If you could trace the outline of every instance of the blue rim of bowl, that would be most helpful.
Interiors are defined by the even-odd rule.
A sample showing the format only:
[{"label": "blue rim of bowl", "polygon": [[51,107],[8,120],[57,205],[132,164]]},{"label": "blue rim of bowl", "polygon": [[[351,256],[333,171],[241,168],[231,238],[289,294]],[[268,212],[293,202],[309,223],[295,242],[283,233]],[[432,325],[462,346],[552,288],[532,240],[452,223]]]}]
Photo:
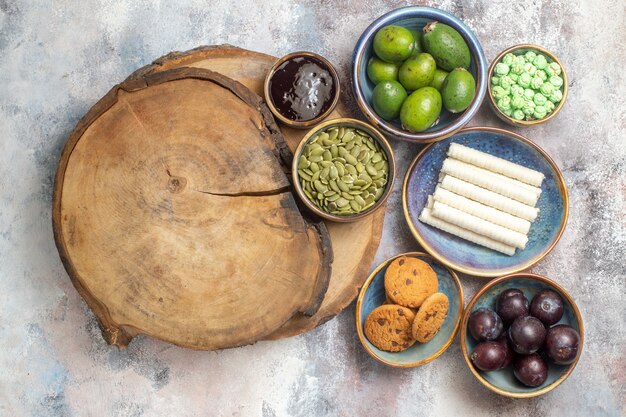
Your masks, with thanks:
[{"label": "blue rim of bowl", "polygon": [[[514,398],[530,398],[545,394],[560,385],[572,373],[580,358],[583,350],[584,340],[584,327],[582,317],[574,299],[563,287],[553,280],[541,275],[528,272],[522,272],[502,276],[491,281],[480,289],[474,296],[468,304],[464,311],[462,319],[460,338],[460,342],[464,359],[469,368],[472,373],[480,383],[490,390],[501,395]],[[466,342],[465,344],[469,316],[473,307],[480,297],[496,285],[514,278],[525,278],[541,282],[550,286],[562,295],[571,306],[578,323],[580,337],[579,350],[574,362],[570,364],[568,369],[559,378],[549,385],[535,391],[519,393],[505,390],[496,386],[484,378],[479,371],[475,369],[471,361],[469,352]]]},{"label": "blue rim of bowl", "polygon": [[443,254],[435,250],[423,237],[413,223],[409,214],[407,198],[408,192],[408,181],[414,166],[431,148],[433,144],[424,147],[416,156],[410,164],[406,172],[402,187],[402,202],[405,219],[413,236],[424,250],[434,257],[439,262],[448,267],[453,269],[458,272],[471,276],[492,278],[504,274],[511,274],[523,271],[535,265],[551,252],[557,244],[565,230],[569,215],[569,196],[567,187],[562,173],[555,161],[538,145],[529,139],[521,135],[501,128],[481,126],[472,126],[461,130],[456,133],[483,131],[506,135],[518,140],[530,146],[540,153],[552,167],[556,174],[556,178],[563,195],[564,204],[563,208],[564,212],[563,219],[559,227],[558,233],[546,248],[533,259],[526,263],[519,266],[509,268],[508,270],[493,272],[471,268],[467,268],[457,263],[451,261]]},{"label": "blue rim of bowl", "polygon": [[[362,112],[372,124],[398,139],[418,143],[429,143],[444,139],[455,133],[466,125],[478,111],[486,94],[488,64],[483,50],[478,39],[471,29],[465,25],[462,21],[453,15],[438,9],[430,7],[408,6],[396,9],[378,18],[366,28],[358,40],[353,53],[351,79],[353,92],[357,103]],[[429,132],[413,133],[398,128],[385,121],[378,116],[365,98],[359,82],[359,71],[365,50],[367,39],[372,37],[382,27],[400,18],[405,17],[406,12],[419,13],[420,17],[432,19],[457,28],[472,51],[476,50],[477,88],[476,96],[468,108],[455,120],[447,126],[441,129]]]},{"label": "blue rim of bowl", "polygon": [[[464,312],[465,311],[463,289],[460,281],[455,271],[439,261],[430,254],[422,252],[408,252],[401,253],[387,259],[377,266],[368,277],[361,288],[358,295],[355,314],[357,331],[359,339],[363,347],[370,356],[377,361],[385,365],[396,368],[410,368],[420,366],[430,362],[437,358],[447,350],[453,342],[460,328]],[[432,355],[426,358],[413,363],[401,364],[390,362],[380,357],[370,348],[366,342],[365,336],[361,322],[361,307],[364,296],[370,284],[380,271],[389,265],[392,261],[401,256],[418,257],[428,258],[444,267],[449,273],[457,287],[460,301],[459,306],[459,317],[456,322],[454,330],[448,339],[440,349]]]}]

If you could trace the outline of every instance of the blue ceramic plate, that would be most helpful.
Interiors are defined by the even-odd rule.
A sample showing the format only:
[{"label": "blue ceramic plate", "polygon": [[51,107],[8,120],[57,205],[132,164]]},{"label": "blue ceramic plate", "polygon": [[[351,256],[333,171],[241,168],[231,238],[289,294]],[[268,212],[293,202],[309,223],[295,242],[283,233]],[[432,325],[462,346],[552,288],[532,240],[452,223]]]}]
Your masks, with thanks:
[{"label": "blue ceramic plate", "polygon": [[[512,397],[525,398],[541,395],[553,389],[566,379],[573,370],[581,354],[584,340],[584,330],[580,313],[574,301],[566,291],[552,280],[539,275],[527,273],[521,273],[502,277],[491,282],[479,292],[475,296],[469,304],[464,314],[461,333],[461,341],[464,357],[470,369],[480,382],[488,388],[499,394]],[[557,365],[549,363],[548,378],[542,386],[532,388],[525,386],[518,381],[513,374],[512,367],[492,372],[483,372],[474,368],[469,357],[478,343],[471,336],[467,330],[467,324],[471,313],[482,307],[494,309],[496,300],[501,292],[511,288],[517,288],[523,291],[526,297],[530,302],[535,294],[544,289],[551,289],[560,294],[564,303],[564,314],[558,324],[566,324],[577,330],[581,337],[577,359],[571,365]]]},{"label": "blue ceramic plate", "polygon": [[[408,6],[394,10],[380,17],[365,30],[359,39],[354,50],[351,75],[353,88],[357,103],[361,110],[373,125],[398,138],[409,141],[425,143],[442,139],[461,129],[477,112],[484,98],[487,87],[487,75],[488,65],[480,43],[472,30],[456,17],[441,10],[429,7]],[[424,132],[412,133],[402,129],[399,121],[386,121],[378,116],[373,109],[371,102],[372,93],[375,86],[368,78],[366,72],[368,60],[374,55],[372,44],[374,36],[379,29],[388,25],[398,25],[411,29],[421,31],[425,25],[433,20],[449,25],[460,33],[469,47],[471,56],[471,62],[469,70],[476,81],[476,94],[474,100],[464,112],[455,114],[442,110],[439,123]]]},{"label": "blue ceramic plate", "polygon": [[[429,145],[414,159],[407,172],[403,186],[403,203],[406,220],[414,236],[427,252],[444,264],[457,271],[476,276],[493,277],[521,271],[530,267],[543,258],[557,243],[566,225],[568,214],[568,196],[563,176],[554,162],[544,151],[531,141],[517,134],[496,128],[478,127],[465,129],[445,140]],[[532,224],[529,233],[529,240],[524,250],[518,249],[512,257],[475,244],[420,222],[418,218],[427,201],[427,197],[434,192],[441,167],[451,142],[459,143],[539,171],[545,174],[542,190],[537,206],[540,210],[538,217]]]},{"label": "blue ceramic plate", "polygon": [[[372,272],[361,289],[357,300],[356,313],[356,323],[358,335],[366,351],[375,359],[387,365],[394,367],[413,367],[428,363],[443,353],[452,342],[460,324],[464,305],[461,285],[455,273],[441,264],[425,253],[412,252],[397,255],[385,261]],[[422,344],[417,342],[411,347],[401,352],[389,352],[380,350],[370,343],[364,335],[363,328],[367,316],[376,308],[385,303],[386,296],[384,286],[384,276],[388,266],[392,261],[401,256],[407,256],[417,258],[429,264],[437,274],[439,285],[438,291],[444,293],[448,297],[449,303],[448,317],[435,337],[427,343]]]}]

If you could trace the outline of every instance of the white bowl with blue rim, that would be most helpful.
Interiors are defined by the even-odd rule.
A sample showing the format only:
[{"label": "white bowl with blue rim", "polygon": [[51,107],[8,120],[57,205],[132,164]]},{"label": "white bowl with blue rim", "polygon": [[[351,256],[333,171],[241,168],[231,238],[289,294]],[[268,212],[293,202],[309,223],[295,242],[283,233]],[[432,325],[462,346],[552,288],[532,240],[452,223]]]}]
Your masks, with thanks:
[{"label": "white bowl with blue rim", "polygon": [[[568,194],[563,175],[556,164],[545,151],[528,139],[520,135],[503,129],[487,127],[472,127],[467,128],[444,140],[431,144],[423,149],[415,158],[407,170],[402,189],[403,207],[406,221],[412,233],[420,245],[436,259],[456,271],[475,276],[494,277],[522,271],[536,264],[552,250],[559,240],[566,226],[568,215]],[[449,146],[453,141],[541,172],[546,176],[541,186],[542,192],[537,203],[539,213],[536,219],[531,225],[525,250],[519,249],[511,256],[483,247],[423,223],[419,219],[419,215],[437,186],[440,170],[446,157]]]},{"label": "white bowl with blue rim", "polygon": [[[400,368],[409,368],[425,364],[437,358],[451,345],[460,326],[464,307],[464,302],[461,284],[455,272],[438,262],[430,255],[419,252],[410,252],[397,255],[383,262],[372,272],[363,285],[357,298],[356,313],[356,325],[359,338],[364,348],[371,357],[388,366]],[[417,258],[427,263],[436,273],[438,280],[438,292],[444,293],[448,298],[449,303],[448,314],[438,333],[428,343],[421,343],[417,342],[407,349],[399,352],[388,352],[379,349],[368,340],[364,333],[364,325],[367,317],[374,309],[386,303],[386,294],[384,284],[384,278],[387,268],[392,261],[401,256]]]},{"label": "white bowl with blue rim", "polygon": [[[371,123],[388,134],[399,139],[419,143],[428,143],[443,139],[453,134],[462,128],[471,120],[478,110],[486,94],[488,64],[478,38],[470,28],[454,15],[435,8],[415,6],[409,6],[396,9],[376,19],[362,34],[355,47],[353,55],[351,79],[354,93],[358,106]],[[452,27],[459,32],[469,47],[471,59],[469,70],[476,81],[476,91],[474,99],[466,110],[455,114],[442,109],[439,122],[435,125],[423,132],[413,133],[403,129],[399,120],[387,121],[378,116],[372,106],[372,94],[375,84],[369,80],[366,72],[369,59],[374,55],[372,44],[374,37],[378,30],[387,25],[396,25],[405,27],[409,29],[421,31],[426,24],[433,21],[437,21]]]}]

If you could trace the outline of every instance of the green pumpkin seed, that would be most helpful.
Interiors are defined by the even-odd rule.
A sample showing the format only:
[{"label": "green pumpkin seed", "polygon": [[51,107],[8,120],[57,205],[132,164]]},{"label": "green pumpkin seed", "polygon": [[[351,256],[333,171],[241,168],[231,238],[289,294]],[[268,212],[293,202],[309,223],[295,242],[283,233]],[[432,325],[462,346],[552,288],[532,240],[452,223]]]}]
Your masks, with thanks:
[{"label": "green pumpkin seed", "polygon": [[350,194],[348,193],[350,192],[343,192],[342,191],[341,196],[344,198],[348,200],[350,200],[354,199],[354,196]]},{"label": "green pumpkin seed", "polygon": [[326,161],[331,161],[332,159],[332,155],[330,151],[329,150],[325,150],[322,155],[325,162]]},{"label": "green pumpkin seed", "polygon": [[336,192],[339,193],[341,191],[338,186],[336,181],[334,180],[330,180],[329,183],[330,188]]},{"label": "green pumpkin seed", "polygon": [[329,130],[329,140],[331,140],[333,142],[337,139],[338,135],[339,132],[337,128],[333,128]]},{"label": "green pumpkin seed", "polygon": [[347,143],[353,140],[355,135],[353,131],[348,131],[344,133],[345,134],[341,137],[341,141],[344,143]]},{"label": "green pumpkin seed", "polygon": [[351,190],[347,193],[353,196],[357,196],[361,194],[362,191],[360,190]]},{"label": "green pumpkin seed", "polygon": [[358,179],[354,181],[354,185],[360,187],[368,184],[368,182],[363,179]]},{"label": "green pumpkin seed", "polygon": [[[347,162],[348,163],[356,166],[358,162],[356,158],[350,154],[346,154],[345,157],[345,158]],[[358,167],[357,170],[358,172]]]},{"label": "green pumpkin seed", "polygon": [[363,172],[365,170],[365,166],[360,162],[357,162],[355,165],[355,167],[357,171],[359,174]]},{"label": "green pumpkin seed", "polygon": [[374,205],[374,201],[371,202],[365,205],[362,209],[363,211],[368,209]]},{"label": "green pumpkin seed", "polygon": [[330,167],[327,167],[323,169],[320,174],[320,178],[322,178],[327,179],[329,175],[330,169]]},{"label": "green pumpkin seed", "polygon": [[365,203],[366,208],[367,207],[376,200],[374,195],[371,195],[364,199]]},{"label": "green pumpkin seed", "polygon": [[372,177],[373,180],[377,180],[383,178],[385,174],[385,173],[381,171],[380,170],[377,174],[372,176]]},{"label": "green pumpkin seed", "polygon": [[309,168],[312,173],[314,173],[320,170],[318,163],[312,162]]},{"label": "green pumpkin seed", "polygon": [[336,202],[337,207],[341,208],[344,207],[349,204],[349,200],[348,200],[344,198],[339,198]]},{"label": "green pumpkin seed", "polygon": [[367,165],[366,168],[367,173],[371,175],[372,176],[374,176],[378,174],[378,171],[371,165]]},{"label": "green pumpkin seed", "polygon": [[342,191],[347,192],[350,190],[347,184],[342,180],[338,180],[337,183],[338,188]]},{"label": "green pumpkin seed", "polygon": [[357,172],[356,168],[352,165],[346,165],[345,168],[348,173],[352,175],[356,175],[357,173]]},{"label": "green pumpkin seed", "polygon": [[327,201],[329,202],[333,202],[340,198],[342,196],[338,193],[333,194],[335,195],[331,195],[326,198]]},{"label": "green pumpkin seed", "polygon": [[[309,156],[309,160],[312,162],[316,162],[317,163],[322,161],[323,159],[323,158],[320,153],[320,155],[313,155]],[[323,151],[322,152],[323,154]]]},{"label": "green pumpkin seed", "polygon": [[376,201],[377,200],[378,200],[382,195],[384,191],[384,189],[383,188],[381,188],[377,190],[376,191],[374,196]]},{"label": "green pumpkin seed", "polygon": [[311,181],[311,176],[306,173],[302,170],[298,170],[298,174],[300,178],[305,179],[303,180]]},{"label": "green pumpkin seed", "polygon": [[345,169],[344,164],[343,164],[338,161],[334,161],[334,164],[337,170],[339,178],[345,175]]},{"label": "green pumpkin seed", "polygon": [[355,201],[362,207],[366,205],[365,201],[360,195],[356,195],[358,196],[355,196]]},{"label": "green pumpkin seed", "polygon": [[339,153],[338,154],[338,149],[340,149],[336,146],[338,145],[332,144],[330,148],[330,151],[333,158],[335,158],[337,157]]},{"label": "green pumpkin seed", "polygon": [[361,208],[359,204],[354,200],[351,200],[350,203],[349,203],[353,210],[356,210],[354,211],[359,212]]},{"label": "green pumpkin seed", "polygon": [[330,169],[329,178],[332,179],[336,179],[338,176],[338,170],[336,166],[332,165],[331,164]]},{"label": "green pumpkin seed", "polygon": [[341,177],[341,179],[344,183],[348,184],[352,184],[354,182],[354,178],[351,176],[349,175],[345,175]]},{"label": "green pumpkin seed", "polygon": [[330,202],[327,207],[328,209],[328,211],[334,211],[338,208],[337,207],[336,203],[332,202]]}]

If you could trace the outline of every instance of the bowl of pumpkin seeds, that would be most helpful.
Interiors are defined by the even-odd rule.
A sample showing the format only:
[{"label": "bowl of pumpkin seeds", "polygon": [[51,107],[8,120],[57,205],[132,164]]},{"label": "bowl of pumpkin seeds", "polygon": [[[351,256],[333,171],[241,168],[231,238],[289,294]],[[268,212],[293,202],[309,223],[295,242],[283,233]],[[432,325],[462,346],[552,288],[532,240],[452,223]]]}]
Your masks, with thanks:
[{"label": "bowl of pumpkin seeds", "polygon": [[395,168],[393,152],[388,142],[382,134],[372,126],[359,120],[348,118],[340,118],[327,121],[318,125],[306,134],[295,152],[292,167],[292,175],[297,194],[308,208],[322,218],[339,222],[349,222],[361,219],[383,206],[392,188],[395,177]]}]

